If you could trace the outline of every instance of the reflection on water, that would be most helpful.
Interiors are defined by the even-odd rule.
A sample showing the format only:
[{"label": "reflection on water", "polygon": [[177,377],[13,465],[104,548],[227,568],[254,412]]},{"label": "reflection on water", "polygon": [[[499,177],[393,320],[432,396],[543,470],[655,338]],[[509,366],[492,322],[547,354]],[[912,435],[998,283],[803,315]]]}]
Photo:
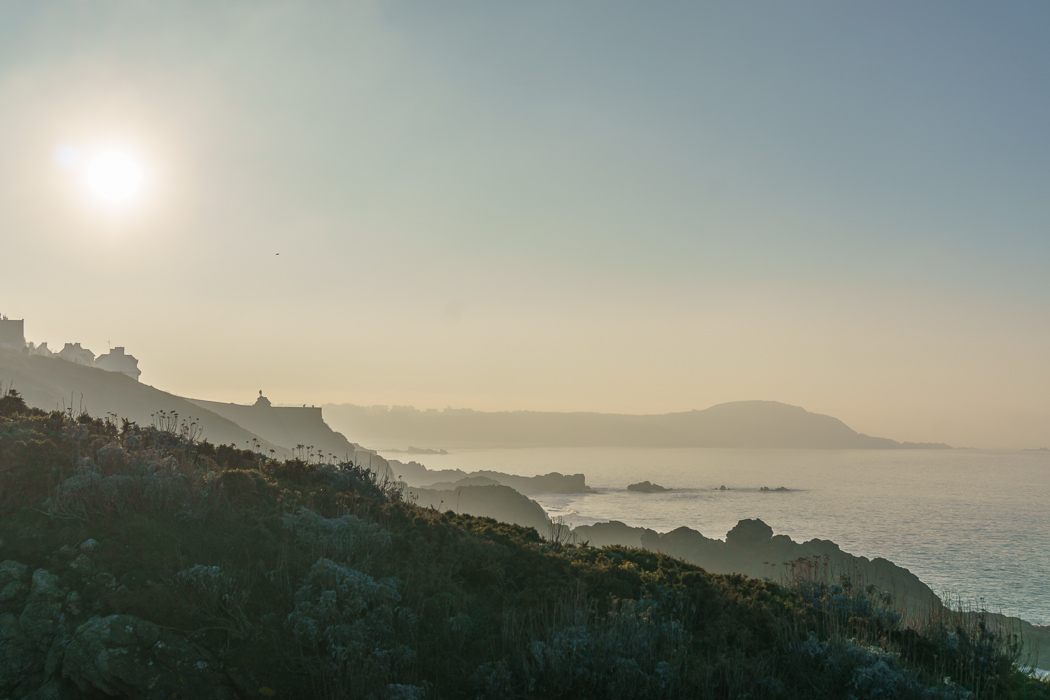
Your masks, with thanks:
[{"label": "reflection on water", "polygon": [[[492,469],[526,476],[550,472],[584,473],[595,493],[533,496],[551,513],[574,525],[613,519],[663,532],[685,525],[720,539],[739,519],[757,517],[795,540],[832,539],[848,552],[870,557],[881,556],[913,571],[937,592],[948,592],[1039,624],[1050,624],[1050,477],[1050,454],[1041,452],[809,450],[536,448],[465,451],[420,458],[429,468]],[[665,493],[628,493],[626,485],[646,479],[675,490]],[[789,492],[761,491],[784,486]]]}]

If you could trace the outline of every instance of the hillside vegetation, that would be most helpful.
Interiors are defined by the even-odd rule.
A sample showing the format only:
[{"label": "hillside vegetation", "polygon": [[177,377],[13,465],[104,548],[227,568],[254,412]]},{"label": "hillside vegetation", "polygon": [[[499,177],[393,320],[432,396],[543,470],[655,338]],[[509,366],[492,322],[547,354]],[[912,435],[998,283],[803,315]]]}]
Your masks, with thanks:
[{"label": "hillside vegetation", "polygon": [[906,625],[874,588],[802,575],[788,586],[737,575],[717,575],[665,555],[621,546],[597,548],[543,540],[535,530],[406,503],[398,484],[383,484],[357,464],[273,459],[252,451],[200,442],[188,425],[144,426],[64,412],[28,409],[16,394],[0,397],[0,698],[529,698],[1048,698],[1050,688],[1017,670],[1017,640],[945,612],[918,629]]}]

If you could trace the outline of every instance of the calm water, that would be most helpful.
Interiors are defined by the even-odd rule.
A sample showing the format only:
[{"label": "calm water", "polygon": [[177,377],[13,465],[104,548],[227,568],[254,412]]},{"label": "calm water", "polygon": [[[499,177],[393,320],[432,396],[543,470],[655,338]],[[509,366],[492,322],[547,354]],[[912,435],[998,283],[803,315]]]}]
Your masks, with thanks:
[{"label": "calm water", "polygon": [[[551,514],[575,525],[613,519],[663,532],[684,525],[720,539],[740,518],[759,517],[776,531],[799,541],[815,538],[830,539],[849,552],[869,557],[882,556],[913,571],[933,588],[1039,624],[1050,624],[1050,452],[940,451],[894,451],[566,448],[477,450],[419,459],[430,468],[490,469],[528,476],[553,471],[585,474],[596,494],[534,496]],[[639,494],[625,491],[627,484],[647,479],[676,490],[666,494]],[[761,486],[792,488],[787,494],[758,492]],[[730,491],[716,490],[723,483]]]}]

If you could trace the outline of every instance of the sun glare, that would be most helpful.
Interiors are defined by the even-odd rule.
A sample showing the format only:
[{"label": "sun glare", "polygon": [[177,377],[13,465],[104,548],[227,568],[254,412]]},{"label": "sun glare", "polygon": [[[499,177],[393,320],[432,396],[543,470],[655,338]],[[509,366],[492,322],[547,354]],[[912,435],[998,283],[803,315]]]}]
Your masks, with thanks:
[{"label": "sun glare", "polygon": [[140,165],[127,153],[120,151],[105,151],[93,157],[87,164],[85,175],[87,185],[93,193],[105,200],[114,203],[121,203],[132,199],[141,189],[143,174]]}]

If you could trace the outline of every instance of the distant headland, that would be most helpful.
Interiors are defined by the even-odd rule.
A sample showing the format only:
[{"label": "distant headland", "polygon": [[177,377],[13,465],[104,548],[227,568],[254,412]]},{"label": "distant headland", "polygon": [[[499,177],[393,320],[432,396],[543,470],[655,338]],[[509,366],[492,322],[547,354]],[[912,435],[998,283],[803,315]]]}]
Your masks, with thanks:
[{"label": "distant headland", "polygon": [[396,454],[419,455],[445,455],[449,454],[447,450],[441,449],[420,448],[409,445],[406,449],[394,449],[380,450],[384,452]]},{"label": "distant headland", "polygon": [[446,448],[513,447],[639,447],[865,449],[951,449],[947,444],[902,442],[855,432],[840,420],[776,401],[744,401],[720,404],[703,410],[655,415],[536,412],[530,411],[484,412],[467,409],[421,410],[411,407],[360,406],[345,404],[324,406],[326,417],[335,429],[356,436],[362,443],[402,445],[423,444]]}]

